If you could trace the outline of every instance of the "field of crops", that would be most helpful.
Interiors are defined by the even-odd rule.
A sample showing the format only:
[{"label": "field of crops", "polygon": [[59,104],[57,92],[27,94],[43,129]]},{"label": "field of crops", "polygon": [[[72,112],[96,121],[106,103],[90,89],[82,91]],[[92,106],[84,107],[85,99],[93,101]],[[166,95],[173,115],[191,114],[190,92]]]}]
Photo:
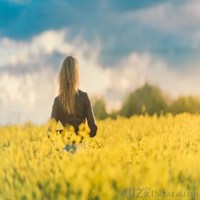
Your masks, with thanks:
[{"label": "field of crops", "polygon": [[[51,124],[52,132],[49,138],[47,136],[48,123],[41,126],[35,126],[30,123],[24,125],[1,127],[0,130],[0,200],[23,200],[27,199],[54,200],[64,199],[81,200],[96,200],[100,199],[104,200],[135,199],[178,199],[185,200],[200,199],[200,116],[185,114],[175,116],[169,115],[159,117],[155,116],[135,116],[129,119],[120,117],[115,120],[109,119],[97,122],[98,126],[98,132],[95,138],[89,138],[86,136],[88,131],[87,127],[81,126],[80,137],[75,137],[71,129],[65,131],[61,133],[55,133],[56,124]],[[63,148],[72,141],[76,142],[76,151],[67,151]],[[85,136],[81,144],[78,144],[82,136]]]}]

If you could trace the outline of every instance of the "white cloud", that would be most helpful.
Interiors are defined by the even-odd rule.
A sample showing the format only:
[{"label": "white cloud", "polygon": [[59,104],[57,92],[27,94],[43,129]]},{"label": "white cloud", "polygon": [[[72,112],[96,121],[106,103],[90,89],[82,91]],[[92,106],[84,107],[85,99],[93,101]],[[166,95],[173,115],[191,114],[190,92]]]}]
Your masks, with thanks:
[{"label": "white cloud", "polygon": [[38,123],[42,122],[44,119],[49,117],[49,113],[51,108],[51,102],[53,93],[54,94],[56,87],[52,82],[55,82],[55,75],[53,70],[47,68],[38,72],[22,74],[14,75],[5,72],[0,74],[0,87],[1,93],[0,97],[1,111],[1,118],[0,116],[1,123],[11,123],[24,122],[28,120],[31,120]]},{"label": "white cloud", "polygon": [[47,31],[35,37],[27,42],[12,40],[8,38],[2,38],[0,41],[0,53],[1,57],[0,62],[0,87],[1,91],[0,98],[0,103],[2,108],[0,117],[1,123],[6,123],[23,122],[27,120],[31,120],[34,122],[44,122],[50,115],[53,99],[57,91],[57,81],[56,81],[62,60],[56,61],[59,66],[54,66],[48,59],[52,58],[54,53],[56,52],[64,56],[71,54],[78,58],[81,77],[81,81],[80,88],[87,91],[91,95],[97,92],[102,94],[109,79],[105,75],[105,70],[100,65],[98,61],[99,51],[100,48],[97,42],[91,46],[83,41],[79,38],[73,41],[68,41],[66,29],[59,31]]},{"label": "white cloud", "polygon": [[200,2],[196,0],[190,0],[192,1],[187,1],[180,3],[175,4],[177,3],[168,2],[155,6],[142,9],[133,12],[131,11],[128,12],[120,19],[124,22],[130,22],[134,20],[140,22],[140,23],[163,32],[168,33],[173,33],[182,35],[189,34],[193,34],[193,32],[199,30],[200,10]]},{"label": "white cloud", "polygon": [[[149,54],[138,54],[135,52],[133,52],[122,60],[115,69],[111,68],[110,68],[109,72],[110,80],[111,80],[109,88],[107,91],[107,94],[108,102],[112,102],[116,107],[120,107],[123,99],[129,92],[141,86],[146,82],[149,81],[149,77],[150,73],[154,73],[161,65],[162,64],[157,61],[152,59]],[[111,104],[109,106],[111,109]]]},{"label": "white cloud", "polygon": [[35,37],[31,40],[28,42],[26,42],[11,40],[8,38],[4,38],[0,40],[0,51],[1,57],[0,64],[0,68],[8,64],[11,68],[12,67],[18,66],[22,64],[27,64],[31,62],[36,62],[36,61],[40,62],[43,56],[47,56],[52,54],[55,51],[66,54],[68,52],[72,52],[74,51],[73,47],[74,46],[69,43],[65,42],[65,36],[68,32],[66,30],[58,31],[58,32],[49,30],[51,31],[49,31],[43,32],[43,33]]},{"label": "white cloud", "polygon": [[134,90],[139,87],[143,86],[143,84],[147,82],[159,86],[167,96],[171,96],[172,98],[176,98],[180,95],[200,95],[200,88],[196,86],[200,85],[199,73],[200,75],[200,68],[191,66],[183,70],[179,69],[174,69],[170,68],[161,60],[157,58],[153,58],[149,53],[138,54],[136,51],[127,56],[123,58],[116,68],[110,68],[109,70],[110,84],[106,92],[106,98],[109,104],[109,108],[111,111],[113,106],[120,108],[122,102],[124,98],[129,92]]},{"label": "white cloud", "polygon": [[[1,107],[0,124],[11,123],[22,123],[28,120],[38,123],[45,122],[50,116],[52,103],[57,91],[57,77],[59,69],[65,55],[71,54],[77,57],[79,62],[81,84],[80,88],[88,92],[90,96],[95,94],[99,95],[103,95],[108,102],[109,110],[113,107],[119,107],[120,103],[127,94],[143,84],[147,81],[151,83],[159,85],[163,90],[175,97],[181,94],[200,94],[200,88],[194,86],[200,85],[200,80],[198,76],[200,69],[190,67],[190,70],[184,70],[180,71],[169,68],[162,60],[153,57],[148,53],[142,53],[133,52],[129,55],[125,56],[115,67],[104,66],[100,63],[99,58],[101,47],[99,41],[92,45],[84,42],[80,37],[73,41],[69,41],[66,29],[59,31],[47,31],[35,37],[27,42],[21,41],[17,41],[7,38],[0,39],[0,103]],[[52,59],[59,59],[54,57],[54,52],[58,52],[63,58],[52,63]]]}]

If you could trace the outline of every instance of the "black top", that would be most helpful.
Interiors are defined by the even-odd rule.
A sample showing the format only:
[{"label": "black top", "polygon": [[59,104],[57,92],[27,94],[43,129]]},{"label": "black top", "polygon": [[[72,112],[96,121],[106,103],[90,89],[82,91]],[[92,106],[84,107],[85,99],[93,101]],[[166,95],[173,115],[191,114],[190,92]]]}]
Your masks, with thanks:
[{"label": "black top", "polygon": [[80,124],[85,122],[87,118],[87,121],[90,128],[90,136],[93,137],[95,136],[97,131],[97,127],[95,123],[95,118],[93,112],[92,106],[89,98],[87,93],[83,91],[79,90],[75,97],[75,113],[73,114],[68,114],[68,113],[64,111],[63,107],[59,99],[59,96],[55,97],[54,102],[52,108],[51,118],[53,118],[57,121],[59,121],[61,122],[63,126],[72,125],[75,129],[76,134],[78,132],[78,128]]}]

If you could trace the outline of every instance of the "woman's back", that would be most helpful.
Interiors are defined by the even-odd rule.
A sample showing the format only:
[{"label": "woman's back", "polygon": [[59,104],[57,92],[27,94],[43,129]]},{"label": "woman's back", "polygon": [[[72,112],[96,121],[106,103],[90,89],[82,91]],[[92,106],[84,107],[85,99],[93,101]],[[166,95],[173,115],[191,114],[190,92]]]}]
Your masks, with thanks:
[{"label": "woman's back", "polygon": [[68,112],[64,110],[63,106],[60,100],[60,96],[57,96],[54,100],[53,106],[52,109],[51,118],[53,118],[57,121],[59,121],[61,122],[63,126],[72,125],[75,129],[76,134],[78,131],[79,126],[81,123],[85,123],[87,119],[87,121],[90,128],[90,136],[93,137],[96,135],[97,127],[95,123],[95,120],[91,104],[90,100],[87,93],[79,89],[76,94],[75,97],[75,111],[73,114],[69,114]]},{"label": "woman's back", "polygon": [[81,91],[78,87],[79,85],[79,76],[78,63],[77,59],[71,56],[69,56],[64,59],[59,75],[59,92],[58,96],[54,99],[54,103],[52,109],[51,118],[53,118],[57,121],[61,122],[63,126],[71,125],[75,127],[75,132],[78,133],[78,131],[79,125],[87,120],[88,124],[90,128],[90,136],[93,137],[96,135],[97,127],[95,123],[95,120],[90,100],[86,92]]}]

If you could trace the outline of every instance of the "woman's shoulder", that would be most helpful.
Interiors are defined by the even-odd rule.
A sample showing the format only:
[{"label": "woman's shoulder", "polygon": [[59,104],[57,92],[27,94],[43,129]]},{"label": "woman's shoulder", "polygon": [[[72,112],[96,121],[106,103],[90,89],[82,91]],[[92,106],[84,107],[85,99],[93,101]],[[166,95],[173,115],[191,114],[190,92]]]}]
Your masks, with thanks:
[{"label": "woman's shoulder", "polygon": [[78,92],[78,96],[85,101],[88,101],[89,99],[88,93],[85,91],[79,89]]},{"label": "woman's shoulder", "polygon": [[54,103],[58,103],[56,104],[60,103],[60,99],[59,95],[54,98]]},{"label": "woman's shoulder", "polygon": [[55,97],[54,100],[57,101],[59,100],[59,95]]},{"label": "woman's shoulder", "polygon": [[83,96],[87,96],[88,95],[87,92],[84,91],[80,89],[78,89],[78,95]]}]

